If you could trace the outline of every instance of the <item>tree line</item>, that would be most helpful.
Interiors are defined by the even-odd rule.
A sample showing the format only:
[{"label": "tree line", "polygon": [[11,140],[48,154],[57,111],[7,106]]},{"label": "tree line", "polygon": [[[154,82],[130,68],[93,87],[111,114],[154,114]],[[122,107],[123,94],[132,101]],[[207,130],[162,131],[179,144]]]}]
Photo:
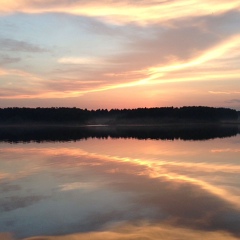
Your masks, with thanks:
[{"label": "tree line", "polygon": [[240,113],[233,109],[225,108],[218,108],[210,107],[197,106],[193,107],[182,107],[178,108],[174,107],[147,108],[127,109],[113,109],[109,110],[105,109],[91,110],[76,108],[55,107],[49,108],[0,108],[0,124],[26,124],[30,123],[43,124],[129,124],[155,124],[160,123],[183,122],[189,121],[198,122],[208,122],[231,121],[237,121]]}]

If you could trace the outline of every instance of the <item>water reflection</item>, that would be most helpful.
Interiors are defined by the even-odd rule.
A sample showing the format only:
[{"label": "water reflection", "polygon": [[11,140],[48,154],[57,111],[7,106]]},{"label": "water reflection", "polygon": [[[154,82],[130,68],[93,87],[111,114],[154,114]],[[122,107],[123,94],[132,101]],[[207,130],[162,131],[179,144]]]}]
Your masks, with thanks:
[{"label": "water reflection", "polygon": [[[153,140],[140,141],[136,139],[92,139],[76,142],[58,142],[19,144],[0,143],[0,189],[1,193],[0,200],[0,239],[42,239],[46,240],[85,239],[196,239],[239,239],[240,235],[240,178],[239,151],[240,135],[231,138],[217,139],[205,141],[185,141],[177,140],[173,141]],[[33,238],[35,236],[46,236]]]},{"label": "water reflection", "polygon": [[0,141],[11,142],[24,142],[35,141],[39,142],[46,141],[68,141],[85,139],[90,138],[125,138],[148,139],[153,139],[172,140],[176,139],[189,140],[204,140],[234,136],[240,133],[239,127],[236,125],[223,125],[219,124],[207,125],[180,125],[144,126],[90,126],[86,127],[76,126],[52,126],[48,127],[34,126],[31,127],[27,126],[18,127],[10,126],[8,127],[4,126],[0,127]]}]

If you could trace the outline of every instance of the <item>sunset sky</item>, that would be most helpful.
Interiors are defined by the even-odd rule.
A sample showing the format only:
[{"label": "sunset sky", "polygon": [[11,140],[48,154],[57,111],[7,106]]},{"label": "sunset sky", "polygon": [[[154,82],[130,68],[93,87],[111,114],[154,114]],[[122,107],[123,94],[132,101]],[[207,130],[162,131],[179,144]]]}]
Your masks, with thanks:
[{"label": "sunset sky", "polygon": [[203,105],[203,106],[228,107],[240,110],[240,0],[120,0],[0,0],[0,107],[76,107],[92,109],[105,108],[124,108]]}]

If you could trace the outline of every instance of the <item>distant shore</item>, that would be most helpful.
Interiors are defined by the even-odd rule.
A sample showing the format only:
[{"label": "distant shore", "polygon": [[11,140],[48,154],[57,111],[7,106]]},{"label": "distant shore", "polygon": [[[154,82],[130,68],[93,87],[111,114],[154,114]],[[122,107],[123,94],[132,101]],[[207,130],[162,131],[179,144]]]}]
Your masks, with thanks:
[{"label": "distant shore", "polygon": [[224,108],[218,108],[199,106],[195,107],[186,107],[176,108],[172,107],[150,108],[124,109],[113,109],[109,110],[105,109],[91,110],[75,108],[8,108],[0,109],[0,126],[48,126],[61,125],[65,126],[72,125],[76,126],[105,125],[134,125],[152,125],[156,126],[171,125],[177,125],[181,126],[185,125],[212,124],[240,124],[240,113],[234,109]]}]

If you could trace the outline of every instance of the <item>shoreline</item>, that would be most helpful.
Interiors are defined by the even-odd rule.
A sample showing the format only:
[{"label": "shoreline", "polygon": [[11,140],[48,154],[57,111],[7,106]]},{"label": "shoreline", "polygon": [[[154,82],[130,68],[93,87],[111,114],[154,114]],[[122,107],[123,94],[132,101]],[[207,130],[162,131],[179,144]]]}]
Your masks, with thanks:
[{"label": "shoreline", "polygon": [[0,123],[0,128],[22,128],[20,127],[27,128],[31,128],[38,127],[45,128],[54,127],[85,128],[91,128],[100,127],[104,128],[119,127],[154,127],[158,128],[165,127],[187,127],[185,128],[192,127],[201,127],[214,126],[218,126],[231,125],[240,126],[240,121],[232,121],[210,122],[200,122],[188,121],[190,122],[184,121],[186,122],[175,122],[147,123],[111,123],[107,124],[97,123],[82,124],[74,123],[60,123],[62,124],[56,123]]}]

